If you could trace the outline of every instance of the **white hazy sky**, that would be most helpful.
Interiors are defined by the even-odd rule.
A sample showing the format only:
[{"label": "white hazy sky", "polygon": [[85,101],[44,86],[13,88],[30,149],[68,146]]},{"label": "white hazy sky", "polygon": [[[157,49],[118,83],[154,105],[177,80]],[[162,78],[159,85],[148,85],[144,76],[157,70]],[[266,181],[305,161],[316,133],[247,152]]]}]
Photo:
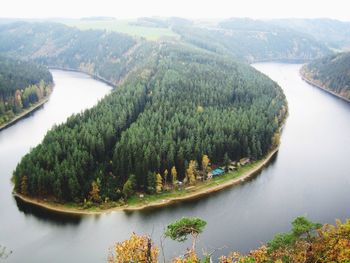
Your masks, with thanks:
[{"label": "white hazy sky", "polygon": [[264,18],[285,18],[289,17],[306,18],[328,17],[345,21],[350,21],[350,0],[125,0],[14,0],[2,0],[0,11],[0,17],[35,18],[45,18],[58,17],[77,18],[91,16],[110,16],[118,18],[132,18],[144,16],[177,16],[189,18],[216,18],[239,17]]}]

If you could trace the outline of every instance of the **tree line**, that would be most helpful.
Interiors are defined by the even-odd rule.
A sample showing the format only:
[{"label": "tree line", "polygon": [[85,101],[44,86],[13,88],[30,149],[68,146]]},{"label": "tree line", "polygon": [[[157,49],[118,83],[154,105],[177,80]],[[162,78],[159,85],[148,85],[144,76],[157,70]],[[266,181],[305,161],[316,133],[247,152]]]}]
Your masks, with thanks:
[{"label": "tree line", "polygon": [[53,82],[51,74],[47,68],[33,63],[14,59],[8,57],[0,56],[0,125],[8,121],[23,110],[47,96],[50,91],[50,86]]}]

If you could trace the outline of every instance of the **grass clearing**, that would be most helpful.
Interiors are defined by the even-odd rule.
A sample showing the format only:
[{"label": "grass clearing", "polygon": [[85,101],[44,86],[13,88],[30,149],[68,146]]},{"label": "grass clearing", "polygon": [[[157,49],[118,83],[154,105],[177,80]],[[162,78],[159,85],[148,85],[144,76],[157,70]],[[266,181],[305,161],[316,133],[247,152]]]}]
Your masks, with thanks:
[{"label": "grass clearing", "polygon": [[208,189],[208,192],[212,188],[220,185],[233,179],[238,178],[252,170],[260,165],[264,161],[262,160],[253,162],[242,167],[235,171],[226,173],[224,174],[202,182],[197,182],[197,184],[189,189],[187,189],[184,187],[176,190],[172,189],[163,192],[158,194],[150,195],[144,194],[144,197],[134,196],[127,200],[127,205],[131,207],[135,207],[164,201],[165,202],[170,199],[181,197],[185,197],[192,194]]},{"label": "grass clearing", "polygon": [[161,38],[179,38],[179,35],[174,32],[169,28],[153,27],[140,26],[131,24],[134,20],[73,20],[64,22],[66,25],[76,27],[81,30],[98,29],[102,30],[113,31],[127,34],[133,36],[146,38],[147,40],[151,40],[155,41]]}]

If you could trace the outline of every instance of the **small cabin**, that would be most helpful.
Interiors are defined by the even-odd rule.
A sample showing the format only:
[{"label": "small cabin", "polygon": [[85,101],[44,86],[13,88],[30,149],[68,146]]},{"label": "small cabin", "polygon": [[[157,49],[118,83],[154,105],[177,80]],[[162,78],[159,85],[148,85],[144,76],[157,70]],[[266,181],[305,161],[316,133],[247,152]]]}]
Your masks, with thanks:
[{"label": "small cabin", "polygon": [[250,163],[250,158],[242,158],[242,160],[241,158],[239,162],[240,164],[240,165],[244,166],[245,165],[249,163]]},{"label": "small cabin", "polygon": [[175,183],[175,185],[180,186],[183,184],[181,181],[176,180]]}]

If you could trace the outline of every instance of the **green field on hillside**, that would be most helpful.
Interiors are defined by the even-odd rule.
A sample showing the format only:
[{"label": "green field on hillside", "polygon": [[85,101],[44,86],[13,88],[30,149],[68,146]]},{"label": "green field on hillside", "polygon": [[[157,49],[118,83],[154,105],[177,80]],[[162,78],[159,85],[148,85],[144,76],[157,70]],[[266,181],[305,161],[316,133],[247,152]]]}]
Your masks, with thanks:
[{"label": "green field on hillside", "polygon": [[75,20],[64,23],[68,25],[76,27],[82,30],[95,29],[103,29],[109,31],[114,31],[123,33],[134,36],[147,38],[145,39],[150,40],[157,40],[163,37],[173,37],[177,38],[179,36],[169,28],[156,27],[140,26],[132,24],[133,20]]}]

